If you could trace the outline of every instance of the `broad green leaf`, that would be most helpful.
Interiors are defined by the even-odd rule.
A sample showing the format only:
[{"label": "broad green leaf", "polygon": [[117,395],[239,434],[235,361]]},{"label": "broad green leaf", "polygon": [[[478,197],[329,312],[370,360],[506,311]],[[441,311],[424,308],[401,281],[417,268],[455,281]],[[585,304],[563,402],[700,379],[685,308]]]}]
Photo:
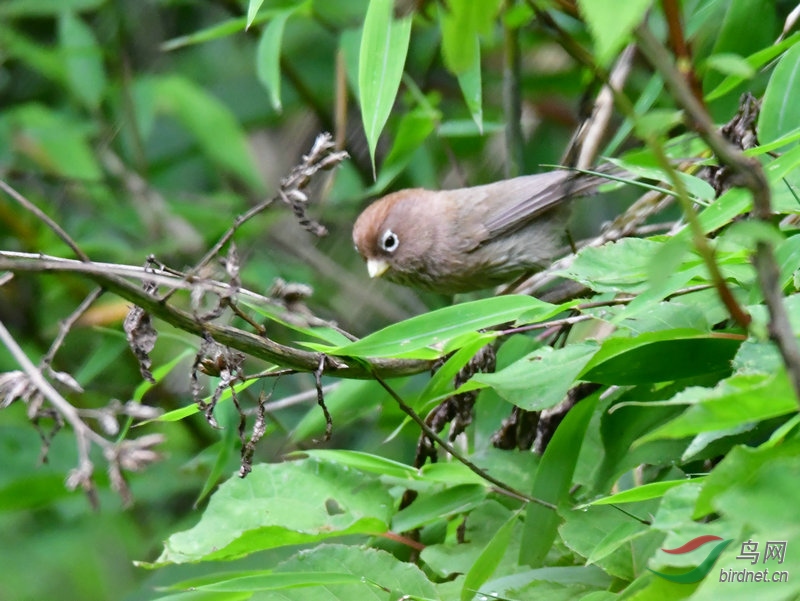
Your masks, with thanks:
[{"label": "broad green leaf", "polygon": [[[800,32],[797,32],[781,42],[758,51],[749,56],[745,60],[752,70],[758,69],[779,55],[800,40]],[[742,82],[744,78],[738,75],[731,74],[727,77],[713,90],[708,93],[705,97],[708,103],[726,94],[732,90]]]},{"label": "broad green leaf", "polygon": [[91,29],[80,18],[71,12],[63,12],[59,19],[59,38],[61,49],[65,62],[67,77],[72,92],[88,109],[97,110],[104,96],[107,84],[102,51]]},{"label": "broad green leaf", "polygon": [[432,494],[420,494],[413,503],[395,514],[391,521],[392,530],[398,532],[406,532],[424,525],[443,520],[451,516],[468,512],[485,500],[488,493],[487,487],[477,484],[463,484],[450,487]]},{"label": "broad green leaf", "polygon": [[671,421],[640,438],[639,443],[662,438],[683,438],[703,432],[728,429],[741,425],[784,415],[797,411],[798,403],[786,373],[782,370],[771,374],[738,374],[724,380],[713,388],[691,387],[673,397],[668,403],[674,405],[691,405],[685,412]]},{"label": "broad green leaf", "polygon": [[706,314],[700,306],[692,303],[693,298],[684,301],[675,299],[668,302],[661,302],[654,305],[650,305],[644,310],[617,322],[619,326],[627,329],[635,335],[662,330],[691,330],[701,333],[710,331],[712,323],[717,322],[710,322]]},{"label": "broad green leaf", "polygon": [[222,484],[212,496],[200,522],[192,529],[174,534],[165,542],[165,549],[154,565],[205,560],[231,559],[266,549],[291,545],[317,543],[329,537],[383,532],[387,529],[393,500],[386,490],[375,480],[358,471],[334,464],[323,463],[311,459],[285,463],[256,465],[246,479],[234,477]]},{"label": "broad green leaf", "polygon": [[[566,502],[584,436],[597,403],[597,395],[592,395],[576,404],[567,414],[556,430],[542,457],[533,486],[532,497],[556,505]],[[548,552],[552,546],[556,536],[560,518],[556,511],[537,503],[530,503],[527,508],[519,561],[532,567],[541,567]]]},{"label": "broad green leaf", "polygon": [[280,12],[272,18],[261,34],[256,55],[256,71],[260,82],[265,86],[269,93],[272,106],[277,111],[282,111],[281,92],[280,59],[283,34],[287,20],[296,9],[291,9]]},{"label": "broad green leaf", "polygon": [[647,10],[651,4],[651,0],[632,0],[622,3],[615,0],[578,0],[578,6],[581,14],[585,19],[594,40],[595,56],[598,63],[604,66],[608,65],[620,50],[630,42],[632,33],[643,19]]},{"label": "broad green leaf", "polygon": [[368,191],[368,195],[375,195],[384,191],[401,173],[406,167],[415,153],[435,129],[437,122],[442,116],[437,112],[419,108],[406,113],[401,117],[391,149],[383,162],[376,182]]},{"label": "broad green leaf", "polygon": [[480,50],[478,41],[476,37],[475,44],[478,48],[473,64],[457,75],[458,81],[467,106],[480,134],[483,134],[482,84],[480,56]]},{"label": "broad green leaf", "polygon": [[606,340],[578,377],[583,380],[605,384],[628,385],[663,382],[709,374],[725,374],[730,372],[730,362],[742,342],[739,338],[713,334],[698,334],[694,331],[675,330],[653,331],[631,338],[611,338]]},{"label": "broad green leaf", "polygon": [[307,601],[394,600],[407,599],[411,601],[440,599],[435,587],[422,570],[412,563],[400,560],[387,551],[355,545],[323,544],[311,549],[300,551],[276,567],[274,574],[289,573],[293,574],[306,573],[312,581],[320,573],[348,574],[361,580],[358,584],[333,584],[311,588],[286,589],[279,594],[282,601]]},{"label": "broad green leaf", "polygon": [[352,574],[329,572],[321,572],[315,573],[306,571],[298,572],[273,573],[268,572],[234,577],[229,579],[225,579],[209,584],[193,585],[193,589],[204,591],[244,592],[283,590],[299,588],[316,587],[324,587],[347,584],[359,584],[363,582],[361,578]]},{"label": "broad green leaf", "polygon": [[648,533],[648,527],[640,522],[632,521],[620,524],[609,532],[604,538],[600,540],[596,547],[587,559],[587,564],[594,564],[610,555],[624,545],[629,545],[631,541]]},{"label": "broad green leaf", "polygon": [[[454,573],[467,573],[476,563],[486,547],[495,536],[500,528],[508,521],[513,512],[493,499],[488,499],[470,512],[463,523],[463,542],[459,542],[456,534],[452,532],[452,524],[459,520],[453,520],[443,541],[427,545],[420,555],[427,568],[443,578]],[[520,529],[516,529],[512,534],[513,536],[505,560],[509,562],[514,561],[518,552]],[[454,599],[458,594],[457,589],[453,594]]]},{"label": "broad green leaf", "polygon": [[716,511],[716,498],[735,487],[745,480],[753,477],[764,469],[764,467],[777,460],[800,456],[800,440],[795,438],[777,446],[766,445],[756,448],[741,446],[734,447],[720,462],[706,479],[697,500],[692,519],[700,519]]},{"label": "broad green leaf", "polygon": [[749,79],[755,76],[755,70],[747,61],[744,57],[734,53],[722,53],[709,56],[706,60],[706,67],[717,71],[725,75],[732,75],[742,79]]},{"label": "broad green leaf", "polygon": [[[593,477],[595,491],[606,492],[625,474],[643,464],[663,466],[679,462],[687,444],[680,440],[663,440],[632,447],[634,442],[642,436],[680,414],[683,407],[662,404],[687,387],[685,379],[670,384],[657,386],[645,385],[630,388],[618,396],[600,418],[599,432],[603,453]],[[694,384],[708,383],[713,386],[719,379],[715,377],[708,377],[697,381],[690,381]]]},{"label": "broad green leaf", "polygon": [[624,535],[629,524],[636,523],[646,532],[640,536],[632,536],[626,545],[622,545],[604,556],[596,558],[596,565],[602,568],[608,576],[630,582],[642,570],[641,558],[650,557],[659,547],[664,535],[636,521],[636,517],[647,520],[659,505],[654,501],[645,501],[631,512],[634,518],[616,508],[608,506],[595,506],[579,509],[565,509],[561,512],[564,522],[559,531],[563,543],[573,551],[584,557],[589,557],[602,545],[609,545],[615,536]]},{"label": "broad green leaf", "polygon": [[506,523],[501,526],[495,535],[484,548],[481,554],[466,575],[461,592],[461,601],[468,601],[474,598],[480,587],[484,585],[496,570],[509,546],[515,529],[519,523],[519,512],[515,512]]},{"label": "broad green leaf", "polygon": [[[723,5],[727,8],[721,12],[722,22],[713,24],[714,33],[713,48],[708,54],[715,55],[730,53],[747,56],[770,46],[778,35],[777,18],[773,0],[730,0]],[[710,105],[712,117],[721,122],[727,121],[738,109],[739,95],[746,90],[746,85],[739,85],[731,91],[738,93],[728,94],[718,99]],[[715,70],[708,70],[703,74],[702,89],[707,92],[715,88],[725,79],[725,75]]]},{"label": "broad green leaf", "polygon": [[249,149],[245,133],[235,116],[222,102],[186,78],[175,75],[154,79],[158,107],[182,123],[195,138],[202,152],[215,164],[240,178],[254,189],[260,191],[264,187]]},{"label": "broad green leaf", "polygon": [[549,304],[534,298],[520,295],[508,295],[468,302],[443,308],[391,325],[360,340],[328,351],[330,354],[366,357],[382,357],[395,356],[402,353],[406,357],[418,356],[424,358],[436,357],[438,353],[426,347],[444,343],[456,337],[485,328],[516,320],[523,314],[531,321],[535,321],[538,313],[545,319],[553,311],[560,310],[558,306]]},{"label": "broad green leaf", "polygon": [[781,58],[770,79],[764,96],[758,121],[759,140],[763,143],[768,143],[798,128],[800,124],[800,42],[788,50],[785,55]]},{"label": "broad green leaf", "polygon": [[485,485],[486,481],[480,476],[463,464],[459,462],[447,462],[445,463],[429,463],[423,466],[420,471],[425,480],[433,482],[438,482],[454,486],[464,484],[478,484]]},{"label": "broad green leaf", "polygon": [[580,251],[571,266],[557,272],[557,274],[574,280],[600,292],[640,292],[646,289],[651,262],[664,244],[651,240],[635,238],[627,238],[616,242],[599,247],[588,247]]},{"label": "broad green leaf", "polygon": [[564,399],[568,391],[575,383],[577,377],[598,350],[599,346],[593,342],[571,344],[557,350],[547,347],[534,351],[506,368],[494,373],[476,373],[470,381],[490,386],[502,397],[520,408],[530,411],[537,411],[553,407]]},{"label": "broad green leaf", "polygon": [[470,361],[481,348],[492,341],[494,337],[489,334],[478,338],[470,343],[465,345],[448,358],[442,366],[438,368],[419,395],[418,400],[415,404],[415,409],[419,410],[424,407],[426,403],[443,395],[454,392],[453,387],[453,380],[461,369]]},{"label": "broad green leaf", "polygon": [[662,497],[665,492],[673,488],[687,484],[698,484],[703,482],[704,478],[700,477],[689,480],[672,480],[668,481],[647,483],[609,496],[598,499],[587,504],[587,506],[638,502]]},{"label": "broad green leaf", "polygon": [[[581,585],[594,588],[605,589],[609,587],[612,581],[611,577],[602,570],[596,566],[549,566],[542,568],[527,570],[500,577],[489,581],[483,588],[488,591],[505,591],[507,596],[533,583],[539,582],[556,583],[566,586],[573,585]],[[581,601],[599,601],[592,593],[588,595],[579,597]],[[556,599],[563,599],[578,598],[571,596],[557,596]],[[618,597],[614,595],[610,601]]]},{"label": "broad green leaf", "polygon": [[292,456],[306,455],[324,462],[332,462],[347,466],[361,471],[379,475],[389,476],[400,479],[416,479],[419,474],[417,469],[407,465],[380,456],[358,451],[325,449],[311,449],[313,450],[296,451]]},{"label": "broad green leaf", "polygon": [[475,67],[480,61],[480,52],[479,37],[490,35],[495,18],[500,8],[501,0],[485,0],[478,2],[471,0],[450,0],[445,7],[441,8],[439,13],[442,35],[442,53],[446,67],[456,75],[461,75]]},{"label": "broad green leaf", "polygon": [[363,123],[375,173],[375,151],[380,134],[392,110],[402,76],[410,39],[412,20],[411,16],[398,19],[392,18],[393,0],[370,0],[365,20],[359,55],[359,97]]},{"label": "broad green leaf", "polygon": [[[734,485],[714,498],[714,507],[732,532],[739,534],[732,545],[733,549],[721,556],[712,573],[735,573],[745,565],[754,570],[767,568],[769,577],[761,582],[737,583],[733,590],[725,583],[718,583],[716,578],[706,578],[692,598],[701,601],[715,601],[732,590],[739,592],[741,600],[748,597],[766,601],[778,601],[800,598],[800,582],[790,576],[800,566],[800,562],[791,550],[800,547],[800,530],[796,518],[797,507],[800,503],[800,490],[796,484],[800,475],[800,454],[789,456],[774,456],[753,471],[740,471],[733,481]],[[738,559],[742,543],[748,540],[758,541],[759,561],[756,567],[746,560]],[[786,545],[781,563],[776,559],[764,561],[767,543],[771,541],[778,541]],[[770,582],[771,577],[779,571],[784,571],[781,582]],[[778,538],[771,533],[780,532]]]}]

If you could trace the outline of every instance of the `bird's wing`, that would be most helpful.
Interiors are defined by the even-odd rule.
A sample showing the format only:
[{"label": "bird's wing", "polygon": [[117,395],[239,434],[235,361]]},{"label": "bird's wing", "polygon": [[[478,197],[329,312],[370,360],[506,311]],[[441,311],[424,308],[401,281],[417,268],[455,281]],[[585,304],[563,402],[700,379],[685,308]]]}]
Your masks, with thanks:
[{"label": "bird's wing", "polygon": [[[603,178],[584,175],[562,170],[557,170],[545,173],[519,177],[485,186],[488,194],[502,194],[506,201],[488,216],[483,222],[487,232],[487,236],[491,239],[522,227],[551,209],[561,204],[566,200],[592,192],[599,185],[607,181]],[[490,188],[497,187],[496,191]]]}]

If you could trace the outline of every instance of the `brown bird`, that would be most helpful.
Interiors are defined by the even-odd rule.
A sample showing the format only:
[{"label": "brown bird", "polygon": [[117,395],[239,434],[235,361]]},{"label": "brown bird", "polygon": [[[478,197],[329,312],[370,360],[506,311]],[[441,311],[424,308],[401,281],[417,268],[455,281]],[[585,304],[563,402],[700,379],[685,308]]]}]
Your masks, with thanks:
[{"label": "brown bird", "polygon": [[529,272],[539,271],[552,261],[563,246],[562,242],[569,213],[567,200],[590,193],[608,179],[562,170],[525,176],[474,187],[437,191],[409,189],[392,193],[374,202],[364,210],[355,222],[352,234],[356,249],[365,260],[370,277],[383,277],[395,283],[447,294],[474,291],[502,284]]}]

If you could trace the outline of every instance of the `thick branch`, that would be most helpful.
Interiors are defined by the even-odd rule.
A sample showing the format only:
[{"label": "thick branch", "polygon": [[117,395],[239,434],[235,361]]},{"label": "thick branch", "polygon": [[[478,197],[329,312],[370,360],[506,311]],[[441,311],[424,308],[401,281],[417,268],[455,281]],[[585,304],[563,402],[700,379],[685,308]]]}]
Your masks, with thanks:
[{"label": "thick branch", "polygon": [[[319,353],[301,350],[276,343],[270,339],[233,327],[203,321],[194,315],[163,302],[122,278],[97,269],[85,269],[86,265],[78,262],[40,262],[33,260],[15,260],[0,254],[0,269],[36,272],[54,271],[61,272],[79,272],[109,291],[144,309],[152,315],[186,332],[200,336],[207,333],[217,342],[247,354],[270,362],[282,367],[313,373],[319,368]],[[343,358],[331,358],[325,373],[339,378],[362,379],[372,379],[374,372],[385,378],[402,377],[430,370],[433,364],[430,360],[372,359],[370,366]]]}]

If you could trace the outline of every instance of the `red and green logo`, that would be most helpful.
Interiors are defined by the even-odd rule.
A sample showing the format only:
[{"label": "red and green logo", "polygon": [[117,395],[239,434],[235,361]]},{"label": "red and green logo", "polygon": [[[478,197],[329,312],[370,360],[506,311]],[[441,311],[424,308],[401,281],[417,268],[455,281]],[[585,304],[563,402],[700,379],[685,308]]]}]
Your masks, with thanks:
[{"label": "red and green logo", "polygon": [[650,569],[650,571],[662,578],[673,582],[685,584],[695,583],[706,577],[713,567],[714,564],[720,555],[733,539],[724,540],[720,537],[712,535],[703,535],[693,539],[681,546],[673,549],[661,549],[666,553],[677,555],[688,553],[708,543],[715,541],[722,541],[715,545],[701,564],[689,571],[681,574],[667,574]]}]

